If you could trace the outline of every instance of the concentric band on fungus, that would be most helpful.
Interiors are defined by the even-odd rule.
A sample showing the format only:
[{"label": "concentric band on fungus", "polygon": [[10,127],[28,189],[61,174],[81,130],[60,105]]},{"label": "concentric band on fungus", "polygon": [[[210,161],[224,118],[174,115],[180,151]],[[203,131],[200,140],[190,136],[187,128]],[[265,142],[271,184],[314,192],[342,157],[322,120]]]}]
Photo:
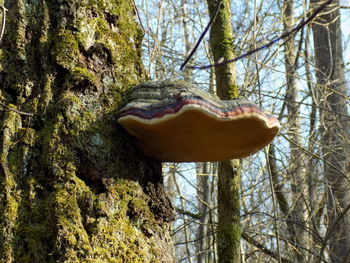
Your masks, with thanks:
[{"label": "concentric band on fungus", "polygon": [[192,86],[184,82],[158,81],[142,83],[134,88],[131,95],[131,101],[119,112],[118,121],[129,133],[139,139],[145,154],[166,161],[178,162],[201,161],[218,161],[235,158],[242,158],[254,153],[271,142],[280,129],[280,124],[278,119],[269,114],[265,113],[254,103],[243,97],[228,101],[222,101],[216,96]]}]

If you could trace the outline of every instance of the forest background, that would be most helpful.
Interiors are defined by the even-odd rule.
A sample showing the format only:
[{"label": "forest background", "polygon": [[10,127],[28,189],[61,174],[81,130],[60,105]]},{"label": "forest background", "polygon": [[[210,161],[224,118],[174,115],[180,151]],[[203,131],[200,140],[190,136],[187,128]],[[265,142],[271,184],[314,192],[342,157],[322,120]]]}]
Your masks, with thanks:
[{"label": "forest background", "polygon": [[[324,17],[312,22],[331,30],[334,25],[343,49],[334,52],[343,59],[343,64],[336,69],[344,72],[345,79],[333,79],[329,76],[318,77],[326,71],[318,68],[317,56],[326,56],[314,50],[327,43],[330,52],[335,42],[331,43],[329,31],[325,41],[317,47],[317,29],[310,24],[305,26],[301,32],[236,62],[237,82],[241,95],[247,96],[263,108],[278,117],[282,124],[281,132],[270,147],[242,161],[241,205],[242,239],[241,248],[242,258],[247,262],[270,262],[274,260],[285,262],[348,262],[350,251],[349,242],[341,252],[341,259],[333,259],[329,251],[329,242],[339,243],[336,239],[330,240],[335,231],[330,221],[332,201],[337,210],[333,216],[346,212],[350,203],[349,194],[343,202],[329,200],[334,189],[327,165],[331,165],[347,182],[349,177],[348,164],[339,164],[339,160],[345,158],[337,156],[330,161],[329,155],[344,154],[349,157],[349,140],[347,135],[349,119],[348,115],[350,66],[350,7],[348,1],[334,1],[326,12],[336,12],[331,22]],[[192,69],[178,70],[202,33],[209,20],[208,9],[204,2],[187,0],[175,1],[141,1],[136,1],[140,19],[145,35],[143,43],[143,58],[148,76],[152,79],[184,79],[212,92],[216,91],[213,67],[205,70]],[[216,248],[217,204],[217,163],[167,163],[162,166],[167,188],[178,213],[173,229],[177,261],[182,262],[217,262]],[[303,20],[311,9],[309,2],[288,0],[282,1],[255,1],[232,2],[231,6],[233,34],[232,49],[237,56],[268,43]],[[190,66],[201,66],[215,63],[212,58],[207,36],[190,62]],[[329,125],[338,127],[333,131],[341,137],[341,141],[334,140],[325,151],[325,130]],[[342,104],[344,108],[337,110],[322,102],[333,93],[342,98],[335,104]],[[334,67],[334,58],[331,54],[328,67]],[[332,112],[333,118],[324,117],[324,111]],[[342,231],[350,232],[350,228],[342,224]],[[327,79],[322,83],[329,85],[325,91],[320,79]],[[338,81],[341,87],[332,85]],[[342,184],[344,180],[338,180],[337,184]]]}]

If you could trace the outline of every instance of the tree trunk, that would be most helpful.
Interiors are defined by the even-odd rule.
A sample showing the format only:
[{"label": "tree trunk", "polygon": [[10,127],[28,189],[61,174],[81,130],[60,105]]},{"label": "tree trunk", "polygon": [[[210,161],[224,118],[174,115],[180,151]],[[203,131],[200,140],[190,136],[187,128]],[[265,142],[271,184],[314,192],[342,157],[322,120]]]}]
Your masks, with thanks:
[{"label": "tree trunk", "polygon": [[[316,73],[318,86],[318,96],[320,104],[321,131],[322,153],[324,161],[324,171],[327,182],[327,186],[328,230],[330,254],[332,262],[348,262],[350,259],[350,213],[347,209],[350,204],[350,185],[348,180],[349,174],[349,127],[346,98],[341,94],[346,94],[346,88],[344,74],[344,64],[342,56],[343,49],[342,49],[339,6],[339,1],[335,0],[317,19],[312,25],[314,39],[315,59],[317,69]],[[312,8],[323,1],[311,0]],[[345,213],[342,217],[338,217],[343,213]]]},{"label": "tree trunk", "polygon": [[[284,44],[284,53],[286,73],[286,105],[288,112],[288,136],[291,140],[290,147],[290,164],[287,176],[291,182],[292,198],[291,211],[284,215],[288,217],[287,226],[293,246],[293,261],[298,262],[307,262],[308,258],[306,252],[301,250],[301,247],[306,247],[307,239],[305,222],[306,224],[306,191],[305,164],[304,165],[305,158],[304,154],[298,147],[298,145],[302,145],[300,119],[300,106],[297,101],[298,93],[296,79],[296,66],[297,61],[295,45],[295,34]],[[294,11],[293,0],[284,0],[282,13],[283,17],[284,30],[287,31],[295,24],[294,19]]]},{"label": "tree trunk", "polygon": [[241,263],[240,252],[241,226],[240,219],[240,201],[241,171],[240,160],[236,159],[222,162],[219,163],[218,170],[218,228],[217,232],[218,252],[219,263]]},{"label": "tree trunk", "polygon": [[116,122],[116,113],[124,101],[124,95],[132,86],[145,79],[140,58],[142,33],[135,20],[134,8],[131,0],[106,1],[52,0],[29,1],[19,0],[6,0],[5,5],[8,9],[5,33],[1,49],[0,134],[0,262],[174,262],[172,245],[169,233],[169,223],[173,218],[173,210],[162,188],[161,162],[144,156],[130,136]]},{"label": "tree trunk", "polygon": [[214,174],[213,171],[213,167],[215,163],[204,162],[196,164],[197,180],[197,189],[198,209],[200,217],[199,220],[200,223],[198,227],[197,234],[198,245],[197,252],[197,263],[209,263],[213,262],[214,249],[212,248],[213,238],[212,226],[213,222],[212,218],[213,216],[212,210],[214,206],[213,207],[212,193],[214,192],[213,185],[210,179]]},{"label": "tree trunk", "polygon": [[[240,191],[241,169],[240,160],[228,160],[219,163],[218,170],[219,179],[218,180],[218,218],[217,241],[219,263],[241,263],[240,254],[241,224],[240,223]],[[234,58],[234,53],[232,48],[233,40],[233,36],[231,23],[230,0],[222,0],[222,4],[218,14],[210,30],[210,44],[213,56],[214,62],[224,59],[227,60]],[[238,97],[238,89],[236,82],[235,65],[231,63],[224,66],[215,67],[215,72],[217,91],[219,98],[226,100]],[[212,0],[207,0],[210,17],[215,16],[215,8],[218,1]]]}]

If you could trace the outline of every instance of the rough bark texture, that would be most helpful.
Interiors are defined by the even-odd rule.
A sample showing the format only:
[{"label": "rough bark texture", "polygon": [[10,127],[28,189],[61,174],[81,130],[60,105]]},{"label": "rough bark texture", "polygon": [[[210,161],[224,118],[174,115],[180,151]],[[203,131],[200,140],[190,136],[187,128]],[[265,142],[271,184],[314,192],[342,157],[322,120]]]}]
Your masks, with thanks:
[{"label": "rough bark texture", "polygon": [[[346,98],[341,95],[346,93],[346,88],[344,74],[344,64],[342,56],[343,49],[342,48],[339,12],[339,1],[333,1],[333,5],[329,6],[322,15],[318,17],[316,23],[312,24],[314,40],[315,56],[316,68],[317,66],[318,99],[320,104],[321,132],[322,151],[324,162],[324,170],[326,179],[328,218],[327,218],[330,255],[332,262],[349,262],[350,258],[350,214],[349,210],[350,200],[349,165],[349,127]],[[323,1],[311,0],[312,7]]]},{"label": "rough bark texture", "polygon": [[[142,35],[136,22],[131,0],[48,0],[7,0],[4,5],[9,9],[6,30],[1,49],[0,95],[1,109],[0,120],[0,262],[173,262],[172,246],[167,223],[173,219],[172,207],[162,189],[161,165],[159,161],[145,157],[128,134],[116,124],[116,114],[130,88],[144,79],[140,55],[140,43]],[[31,116],[17,111],[29,112]]]},{"label": "rough bark texture", "polygon": [[[217,244],[219,263],[241,263],[240,252],[241,224],[240,223],[240,191],[241,169],[240,160],[227,160],[229,161],[220,162],[218,168],[218,215]],[[222,0],[221,8],[210,30],[210,45],[214,61],[227,60],[234,58],[233,44],[233,36],[231,23],[230,0]],[[218,96],[224,100],[230,99],[238,97],[238,88],[236,82],[235,65],[231,63],[224,66],[215,67],[215,72],[217,91]],[[210,17],[213,17],[217,1],[213,0],[207,0]]]},{"label": "rough bark texture", "polygon": [[240,200],[241,178],[241,168],[239,159],[223,161],[219,163],[218,170],[219,179],[218,180],[218,217],[217,240],[218,253],[219,263],[241,263],[240,250],[241,229],[240,214]]}]

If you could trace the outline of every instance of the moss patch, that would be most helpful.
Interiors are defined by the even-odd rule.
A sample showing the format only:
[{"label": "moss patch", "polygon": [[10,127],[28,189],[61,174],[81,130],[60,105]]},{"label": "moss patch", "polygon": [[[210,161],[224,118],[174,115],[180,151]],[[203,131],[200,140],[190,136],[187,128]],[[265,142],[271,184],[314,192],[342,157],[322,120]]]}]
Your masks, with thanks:
[{"label": "moss patch", "polygon": [[[25,5],[20,1],[14,0],[9,13],[8,32],[4,39],[3,54],[0,62],[6,76],[2,97],[14,103],[11,107],[29,111],[35,115],[30,117],[10,111],[0,115],[1,120],[0,213],[0,226],[2,230],[0,236],[0,262],[171,262],[172,258],[167,216],[161,209],[170,208],[160,186],[156,184],[160,182],[160,162],[144,156],[131,137],[116,125],[116,114],[132,86],[144,79],[140,48],[141,32],[134,18],[132,1],[126,0],[109,1],[105,0],[34,1]],[[152,195],[148,189],[147,182],[153,186]]]},{"label": "moss patch", "polygon": [[55,45],[53,49],[52,54],[53,58],[57,64],[65,68],[65,69],[72,70],[76,65],[78,61],[79,55],[79,49],[77,41],[72,31],[68,30],[60,30],[56,37],[51,41],[56,44]]}]

